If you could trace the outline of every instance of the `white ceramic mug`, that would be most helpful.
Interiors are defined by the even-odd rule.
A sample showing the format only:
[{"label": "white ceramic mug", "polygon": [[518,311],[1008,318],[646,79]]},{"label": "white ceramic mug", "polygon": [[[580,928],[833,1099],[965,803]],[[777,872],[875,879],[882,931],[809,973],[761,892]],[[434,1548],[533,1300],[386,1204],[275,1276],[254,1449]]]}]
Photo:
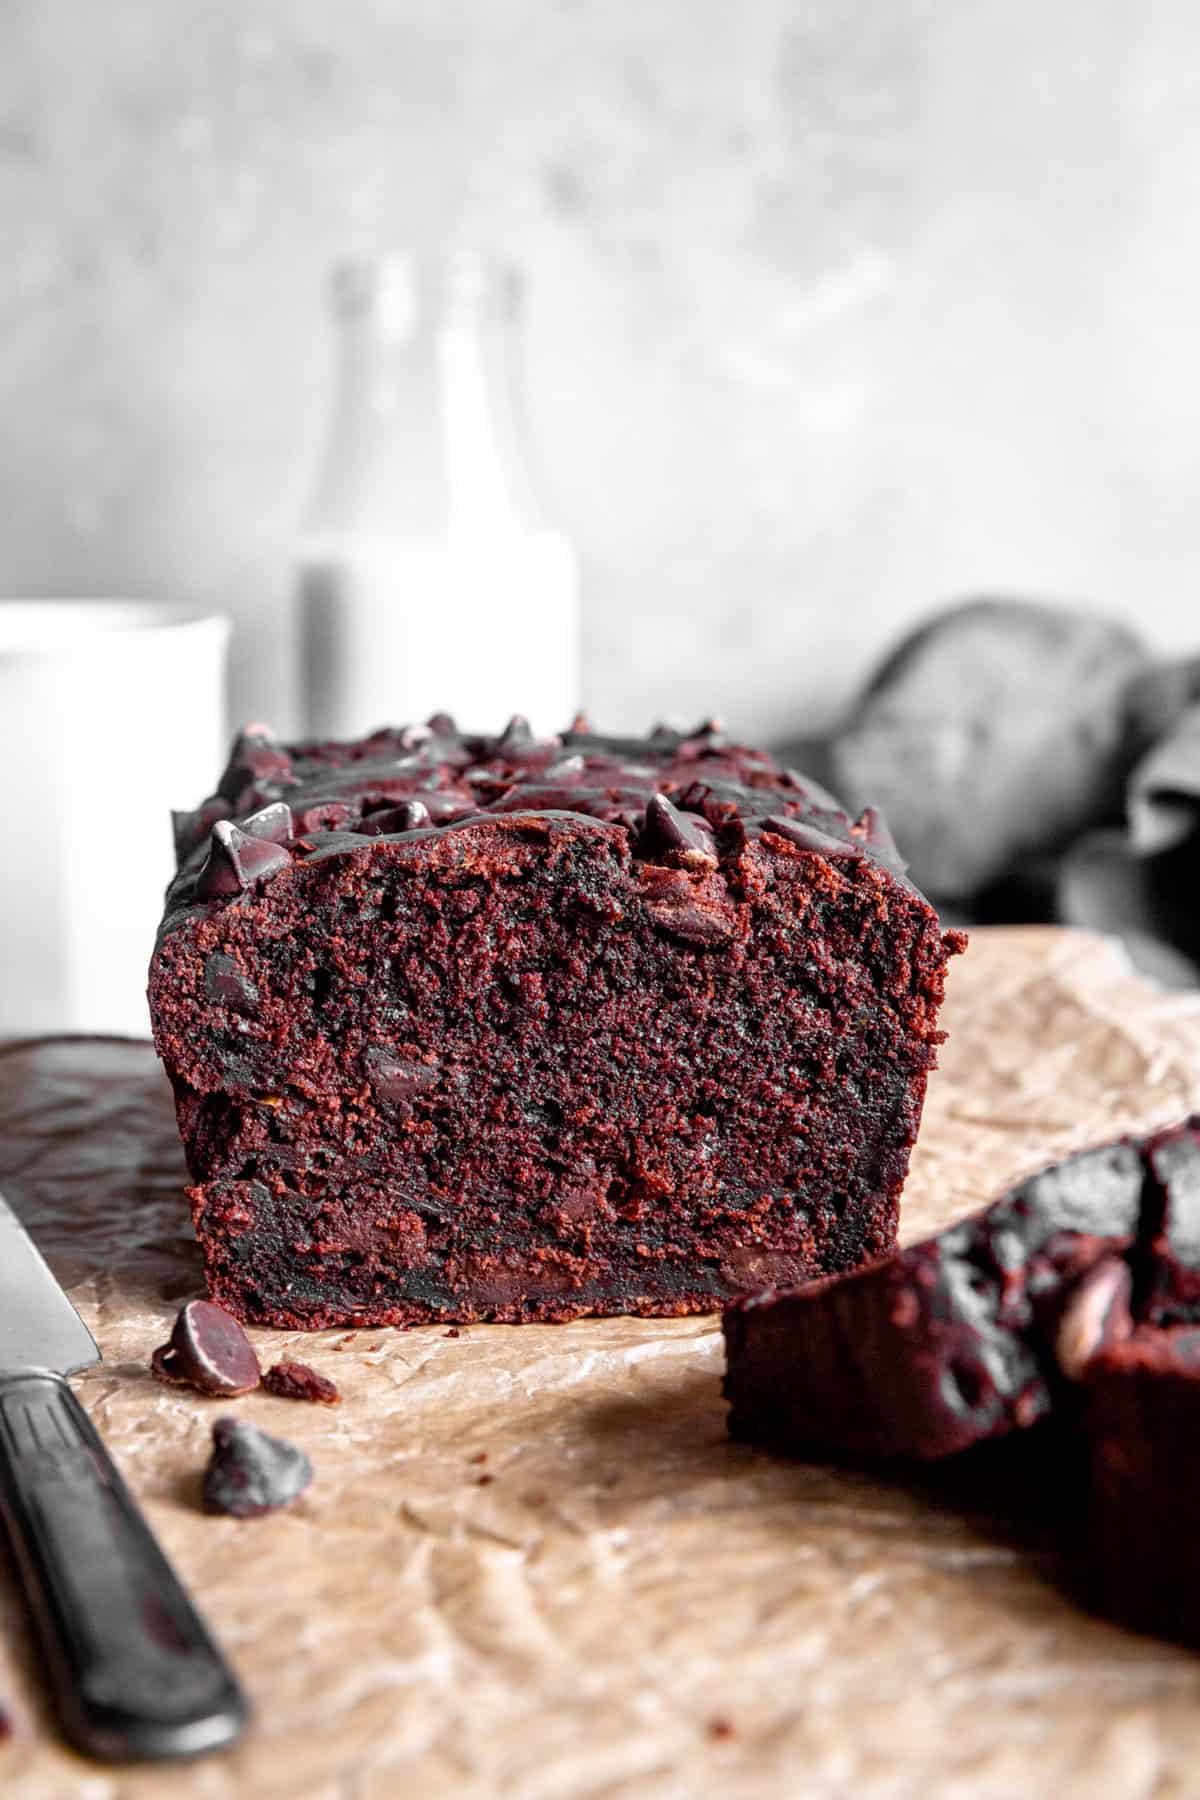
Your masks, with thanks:
[{"label": "white ceramic mug", "polygon": [[0,767],[3,771],[3,814],[0,818],[0,1037],[56,1031],[147,1034],[146,973],[166,885],[174,868],[170,808],[191,808],[214,787],[224,752],[224,680],[229,621],[154,604],[119,600],[0,600]]}]

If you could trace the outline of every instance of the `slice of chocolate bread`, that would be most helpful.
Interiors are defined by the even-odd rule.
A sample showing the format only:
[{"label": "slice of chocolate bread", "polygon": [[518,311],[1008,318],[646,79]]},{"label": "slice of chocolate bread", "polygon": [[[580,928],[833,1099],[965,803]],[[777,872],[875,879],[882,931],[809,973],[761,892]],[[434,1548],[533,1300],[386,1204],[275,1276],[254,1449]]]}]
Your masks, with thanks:
[{"label": "slice of chocolate bread", "polygon": [[1073,1155],[1023,1181],[979,1213],[849,1275],[740,1298],[724,1314],[730,1429],[734,1435],[796,1451],[846,1453],[857,1456],[938,1459],[1037,1424],[1074,1401],[1072,1386],[1090,1357],[1132,1326],[1170,1326],[1200,1320],[1200,1117],[1137,1139],[1123,1138]]},{"label": "slice of chocolate bread", "polygon": [[1193,1644],[1200,1642],[1200,1537],[1195,1528],[1200,1500],[1200,1328],[1185,1325],[1161,1330],[1143,1327],[1126,1340],[1106,1347],[1089,1362],[1083,1374],[1088,1465],[1088,1537],[1094,1594],[1100,1610],[1140,1630],[1160,1633]]},{"label": "slice of chocolate bread", "polygon": [[659,729],[648,740],[601,738],[582,728],[538,742],[519,718],[498,739],[464,736],[439,715],[426,726],[378,733],[356,744],[280,745],[258,727],[240,737],[215,796],[175,822],[180,858],[150,974],[155,1040],[174,1087],[211,1295],[244,1320],[290,1326],[705,1311],[749,1287],[853,1267],[888,1250],[936,1044],[946,958],[963,945],[912,887],[877,816],[850,822],[825,792],[707,726],[687,736]]}]

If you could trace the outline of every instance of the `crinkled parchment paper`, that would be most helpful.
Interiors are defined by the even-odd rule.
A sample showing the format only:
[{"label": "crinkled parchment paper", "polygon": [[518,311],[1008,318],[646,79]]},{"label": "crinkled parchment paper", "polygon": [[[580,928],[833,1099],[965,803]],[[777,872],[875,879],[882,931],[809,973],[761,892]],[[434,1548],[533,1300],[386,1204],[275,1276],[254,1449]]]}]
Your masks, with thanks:
[{"label": "crinkled parchment paper", "polygon": [[[146,1368],[181,1299],[199,1290],[170,1106],[149,1047],[113,1041],[66,1040],[0,1052],[0,1177],[97,1335],[106,1360],[78,1382],[81,1395],[246,1681],[257,1709],[253,1731],[237,1752],[183,1769],[104,1770],[60,1748],[45,1712],[24,1611],[7,1565],[0,1566],[0,1696],[15,1720],[15,1738],[0,1747],[0,1790],[11,1799],[379,1800],[385,1796],[823,1796],[1139,1796],[1195,1792],[1200,1766],[1200,1658],[1092,1619],[1072,1599],[1062,1517],[1037,1470],[917,1483],[884,1473],[792,1464],[726,1441],[716,1321],[588,1321],[556,1327],[259,1335],[264,1362],[288,1351],[336,1377],[346,1401],[330,1410],[255,1395],[234,1403],[240,1415],[304,1444],[318,1471],[312,1490],[290,1513],[242,1523],[202,1516],[197,1484],[218,1404],[155,1384]],[[1113,946],[1081,935],[1042,929],[982,932],[952,969],[943,1068],[933,1082],[905,1205],[905,1236],[926,1233],[1062,1151],[1200,1107],[1200,998],[1159,995],[1131,976]]]}]

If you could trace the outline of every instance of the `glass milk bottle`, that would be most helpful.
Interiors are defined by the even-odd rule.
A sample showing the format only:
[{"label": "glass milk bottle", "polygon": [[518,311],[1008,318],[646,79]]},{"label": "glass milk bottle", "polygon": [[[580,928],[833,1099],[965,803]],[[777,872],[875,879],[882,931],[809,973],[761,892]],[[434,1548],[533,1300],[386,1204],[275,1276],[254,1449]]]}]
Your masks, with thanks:
[{"label": "glass milk bottle", "polygon": [[468,730],[499,731],[514,712],[524,713],[542,734],[563,729],[579,706],[579,606],[577,564],[570,544],[544,517],[531,480],[515,365],[521,288],[514,272],[463,255],[434,268],[397,257],[344,264],[334,277],[340,355],[330,432],[301,543],[299,575],[302,727],[309,736],[352,738],[383,724],[422,721],[435,711],[449,711]]}]

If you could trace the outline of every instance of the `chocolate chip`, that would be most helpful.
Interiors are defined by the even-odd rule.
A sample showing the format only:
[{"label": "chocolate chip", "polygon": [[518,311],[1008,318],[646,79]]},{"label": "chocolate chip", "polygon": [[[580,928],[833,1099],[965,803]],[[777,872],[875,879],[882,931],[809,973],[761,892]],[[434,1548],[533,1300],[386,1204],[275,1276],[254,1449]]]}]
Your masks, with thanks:
[{"label": "chocolate chip", "polygon": [[719,862],[711,829],[702,818],[682,812],[664,795],[659,792],[650,799],[646,808],[644,834],[644,848],[670,857],[674,863],[691,868],[715,868]]},{"label": "chocolate chip", "polygon": [[197,810],[188,812],[172,811],[171,815],[176,859],[181,863],[209,834],[214,824],[230,816],[231,808],[227,800],[218,796],[207,801]]},{"label": "chocolate chip", "polygon": [[413,1100],[425,1094],[437,1084],[441,1073],[439,1064],[424,1063],[413,1058],[402,1058],[377,1046],[367,1051],[366,1062],[368,1077],[377,1098],[394,1105],[410,1105]]},{"label": "chocolate chip", "polygon": [[586,765],[584,757],[580,754],[576,753],[561,758],[548,766],[540,773],[539,780],[549,782],[567,780],[584,773]]},{"label": "chocolate chip", "polygon": [[291,775],[291,758],[266,725],[253,724],[246,726],[236,739],[225,771],[218,786],[218,794],[236,804],[240,795],[256,784]]},{"label": "chocolate chip", "polygon": [[188,1386],[192,1385],[187,1376],[183,1373],[178,1355],[169,1343],[156,1347],[152,1354],[151,1361],[151,1372],[158,1379],[168,1384]]},{"label": "chocolate chip", "polygon": [[294,834],[294,822],[290,806],[284,802],[275,802],[238,821],[238,829],[246,835],[277,844],[285,845],[290,842]]},{"label": "chocolate chip", "polygon": [[809,821],[772,814],[763,819],[763,829],[781,837],[799,849],[818,852],[826,857],[861,858],[864,853],[860,845],[836,836]]},{"label": "chocolate chip", "polygon": [[258,1010],[259,996],[257,988],[233,958],[227,954],[214,952],[207,957],[205,965],[205,992],[209,1001],[227,1006],[232,1010],[248,1016],[254,1016]]},{"label": "chocolate chip", "polygon": [[307,1489],[313,1478],[312,1464],[302,1450],[286,1441],[271,1436],[249,1423],[227,1417],[217,1420],[213,1427],[213,1451],[203,1475],[203,1500],[205,1511],[243,1519],[262,1515],[290,1504]]},{"label": "chocolate chip", "polygon": [[197,875],[195,890],[197,899],[204,900],[231,896],[247,889],[256,882],[271,878],[290,864],[290,854],[283,845],[249,835],[227,821],[219,821],[212,829],[208,857]]},{"label": "chocolate chip", "polygon": [[653,922],[674,937],[695,945],[707,945],[723,942],[732,936],[737,922],[737,915],[732,903],[698,898],[686,871],[642,864],[641,881],[646,912]]},{"label": "chocolate chip", "polygon": [[1054,1339],[1055,1358],[1062,1373],[1071,1380],[1080,1380],[1090,1359],[1101,1350],[1130,1336],[1134,1327],[1130,1307],[1132,1282],[1129,1266],[1119,1256],[1104,1256],[1090,1266],[1074,1283],[1063,1302]]},{"label": "chocolate chip", "polygon": [[402,802],[395,806],[371,814],[364,818],[359,828],[362,834],[372,836],[397,834],[430,827],[432,820],[429,808],[422,800],[414,799]]},{"label": "chocolate chip", "polygon": [[508,722],[502,734],[495,744],[494,751],[496,755],[504,755],[527,748],[535,741],[528,718],[519,714],[514,714]]},{"label": "chocolate chip", "polygon": [[869,806],[864,809],[854,829],[861,834],[862,840],[873,852],[878,860],[895,872],[904,875],[908,869],[883,815],[876,808]]},{"label": "chocolate chip", "polygon": [[473,795],[464,787],[422,792],[422,803],[428,807],[433,825],[440,825],[456,820],[473,811],[477,803]]},{"label": "chocolate chip", "polygon": [[432,817],[429,807],[426,803],[418,799],[412,799],[401,803],[395,810],[397,821],[396,829],[403,831],[423,829],[430,826]]},{"label": "chocolate chip", "polygon": [[258,1387],[261,1371],[256,1353],[238,1322],[221,1308],[208,1301],[194,1300],[185,1305],[177,1316],[168,1345],[160,1347],[151,1363],[155,1373],[164,1379],[187,1383],[206,1395],[233,1397]]},{"label": "chocolate chip", "polygon": [[308,1365],[288,1360],[284,1360],[266,1371],[262,1378],[262,1387],[274,1397],[307,1401],[327,1405],[340,1404],[341,1396],[335,1383]]},{"label": "chocolate chip", "polygon": [[356,808],[347,802],[324,800],[300,809],[295,815],[295,830],[298,836],[306,836],[318,832],[335,832],[344,828],[357,829]]}]

